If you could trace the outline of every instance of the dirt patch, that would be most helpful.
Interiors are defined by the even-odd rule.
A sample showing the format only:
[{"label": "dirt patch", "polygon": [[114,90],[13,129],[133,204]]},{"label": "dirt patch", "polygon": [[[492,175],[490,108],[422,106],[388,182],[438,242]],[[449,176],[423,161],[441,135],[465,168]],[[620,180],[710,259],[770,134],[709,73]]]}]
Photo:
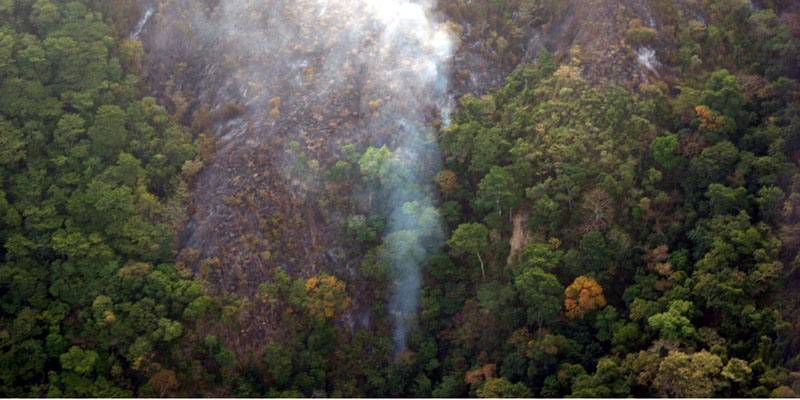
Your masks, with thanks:
[{"label": "dirt patch", "polygon": [[513,231],[510,240],[510,245],[511,249],[507,261],[508,266],[515,261],[516,256],[526,244],[530,243],[531,239],[530,231],[527,228],[529,220],[529,212],[526,210],[520,212],[513,217]]}]

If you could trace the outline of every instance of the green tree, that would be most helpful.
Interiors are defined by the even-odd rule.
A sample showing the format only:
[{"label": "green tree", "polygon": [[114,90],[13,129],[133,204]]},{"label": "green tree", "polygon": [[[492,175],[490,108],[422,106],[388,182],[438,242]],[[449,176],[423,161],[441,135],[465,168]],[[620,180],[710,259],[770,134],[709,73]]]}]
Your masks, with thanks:
[{"label": "green tree", "polygon": [[193,322],[198,320],[205,314],[212,304],[213,300],[207,296],[200,296],[195,299],[188,304],[185,308],[183,312],[183,317],[188,320]]},{"label": "green tree", "polygon": [[77,346],[72,346],[67,353],[62,354],[60,357],[61,364],[64,369],[73,371],[79,374],[87,374],[92,371],[99,358],[98,354],[92,350],[85,351]]},{"label": "green tree", "polygon": [[13,167],[16,163],[25,158],[25,144],[21,130],[16,129],[12,123],[7,121],[0,115],[0,165],[4,166]]},{"label": "green tree", "polygon": [[58,6],[49,0],[37,0],[33,5],[33,10],[30,19],[40,31],[48,31],[56,26],[61,17]]},{"label": "green tree", "polygon": [[385,186],[390,187],[396,178],[395,167],[392,153],[385,145],[379,148],[369,147],[361,158],[359,159],[358,164],[361,172],[368,180],[376,183],[380,183]]},{"label": "green tree", "polygon": [[112,170],[112,174],[121,185],[125,185],[132,188],[136,186],[140,178],[143,178],[145,174],[145,170],[141,166],[142,162],[129,153],[121,152],[116,164]]},{"label": "green tree", "polygon": [[544,272],[541,268],[534,267],[524,271],[515,278],[514,285],[520,294],[520,298],[525,306],[527,307],[528,323],[537,323],[540,329],[545,321],[549,320],[556,316],[561,309],[563,288],[554,275]]},{"label": "green tree", "polygon": [[563,251],[559,250],[551,243],[533,243],[525,246],[520,253],[520,265],[518,268],[523,271],[530,268],[540,268],[544,271],[551,273],[557,271],[561,265],[564,255]]},{"label": "green tree", "polygon": [[785,195],[784,191],[777,187],[773,186],[763,186],[759,189],[756,203],[758,206],[759,212],[763,219],[768,222],[775,222],[779,217],[782,204],[786,195]]},{"label": "green tree", "polygon": [[522,192],[517,182],[507,169],[496,166],[494,166],[486,176],[479,182],[478,200],[486,207],[497,209],[498,215],[502,215],[502,210],[508,210],[510,215],[512,209],[518,207],[522,200]]},{"label": "green tree", "polygon": [[593,375],[583,375],[576,377],[572,386],[572,393],[570,397],[584,398],[597,397],[625,397],[630,395],[630,386],[626,378],[623,368],[612,358],[604,358],[597,362],[597,369]]},{"label": "green tree", "polygon": [[682,341],[691,344],[696,336],[696,330],[687,316],[691,316],[693,306],[691,302],[683,300],[675,300],[670,303],[668,311],[654,315],[648,318],[648,324],[659,333],[662,338],[675,341]]},{"label": "green tree", "polygon": [[289,382],[293,372],[291,353],[285,350],[281,345],[276,343],[267,346],[264,357],[264,361],[271,375],[271,379],[281,388],[286,386]]},{"label": "green tree", "polygon": [[721,383],[718,378],[723,366],[721,358],[704,350],[690,355],[676,351],[670,351],[668,356],[661,360],[658,368],[658,372],[654,381],[654,387],[663,395],[673,397],[713,397]]},{"label": "green tree", "polygon": [[[0,32],[0,79],[4,78],[8,75],[12,75],[16,72],[15,69],[14,48],[16,40],[9,32]],[[0,10],[3,6],[2,1],[0,1]],[[7,2],[9,1],[13,3],[13,0],[2,0]],[[1,14],[4,11],[0,11]]]},{"label": "green tree", "polygon": [[158,321],[158,327],[151,335],[154,340],[161,340],[165,342],[170,342],[178,338],[182,335],[183,328],[180,322],[176,321],[172,321],[166,318],[161,317]]},{"label": "green tree", "polygon": [[111,105],[103,105],[98,108],[94,124],[88,129],[88,134],[94,145],[94,149],[96,153],[106,156],[114,154],[125,145],[127,138],[127,132],[125,126],[125,114],[119,107]]},{"label": "green tree", "polygon": [[57,123],[57,127],[53,133],[53,137],[54,143],[60,147],[65,151],[72,149],[78,142],[86,131],[85,128],[85,120],[76,114],[63,114]]},{"label": "green tree", "polygon": [[475,254],[479,260],[483,279],[485,280],[485,268],[481,253],[485,251],[488,247],[488,230],[484,225],[476,223],[468,223],[466,224],[461,224],[453,233],[447,244],[450,249],[450,254],[457,257],[466,254]]},{"label": "green tree", "polygon": [[743,383],[751,379],[752,369],[745,360],[735,358],[731,358],[722,370],[721,375],[735,383]]},{"label": "green tree", "polygon": [[659,137],[653,140],[651,147],[653,157],[658,165],[666,172],[674,171],[681,161],[681,157],[677,153],[679,147],[679,143],[676,135],[672,134]]},{"label": "green tree", "polygon": [[742,210],[748,210],[747,190],[744,188],[731,188],[717,183],[713,183],[709,185],[706,195],[709,200],[712,215],[728,213],[737,213]]},{"label": "green tree", "polygon": [[745,128],[748,122],[748,116],[746,110],[747,99],[741,91],[735,76],[723,69],[713,72],[705,84],[705,89],[701,93],[700,104],[706,105],[712,109],[721,113],[727,121],[726,124],[731,125],[731,129],[726,129],[732,134]]},{"label": "green tree", "polygon": [[724,182],[725,177],[734,172],[734,168],[739,158],[739,150],[730,141],[724,141],[702,151],[700,155],[694,157],[690,163],[690,173],[695,180],[690,183],[695,183],[697,188],[701,189],[706,187],[711,183],[717,183]]},{"label": "green tree", "polygon": [[485,381],[476,391],[477,397],[482,398],[528,398],[533,396],[533,393],[521,383],[513,384],[505,378],[493,378]]}]

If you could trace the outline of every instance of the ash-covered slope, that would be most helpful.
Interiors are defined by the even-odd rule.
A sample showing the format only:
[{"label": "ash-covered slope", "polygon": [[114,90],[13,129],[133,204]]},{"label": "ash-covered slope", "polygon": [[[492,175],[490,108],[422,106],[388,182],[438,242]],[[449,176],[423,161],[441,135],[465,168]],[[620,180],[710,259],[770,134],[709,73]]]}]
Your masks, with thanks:
[{"label": "ash-covered slope", "polygon": [[[149,82],[154,93],[196,132],[216,139],[216,152],[193,179],[191,217],[182,236],[182,261],[193,267],[197,275],[223,291],[249,293],[269,277],[276,266],[305,277],[325,270],[347,277],[358,288],[361,248],[348,248],[344,240],[346,224],[354,209],[372,207],[373,194],[326,178],[348,143],[361,151],[369,145],[411,149],[408,157],[416,167],[412,179],[427,182],[426,174],[434,173],[439,154],[434,140],[424,132],[423,125],[436,121],[454,99],[466,93],[481,94],[499,85],[519,63],[533,63],[545,49],[559,62],[579,65],[586,80],[595,83],[611,82],[635,89],[639,84],[670,79],[675,50],[664,44],[669,32],[660,32],[676,11],[702,22],[705,17],[681,1],[666,8],[651,0],[568,0],[546,7],[546,15],[526,0],[512,1],[502,8],[493,2],[426,1],[352,2],[331,0],[200,2],[163,1],[143,2],[142,20],[133,33],[143,41],[148,57]],[[427,194],[417,193],[410,197],[433,199]]]},{"label": "ash-covered slope", "polygon": [[520,63],[534,63],[543,50],[547,50],[562,64],[572,62],[581,67],[584,79],[596,84],[611,83],[634,89],[640,84],[672,79],[671,68],[676,56],[675,51],[668,42],[677,21],[694,19],[703,25],[708,19],[701,6],[692,2],[675,1],[668,4],[655,0],[572,0],[554,1],[520,0],[504,2],[502,6],[490,1],[463,2],[456,0],[441,0],[438,7],[461,28],[461,45],[455,56],[452,81],[456,97],[467,93],[481,94],[500,86],[508,74]]},{"label": "ash-covered slope", "polygon": [[[329,171],[347,143],[361,151],[364,147],[386,145],[393,150],[403,182],[384,187],[388,225],[385,233],[400,230],[438,231],[437,226],[408,226],[398,213],[404,203],[430,204],[435,200],[424,186],[436,168],[438,149],[426,126],[448,110],[448,64],[454,44],[447,27],[432,12],[428,1],[341,1],[337,0],[269,1],[240,1],[202,3],[175,1],[160,1],[149,25],[141,33],[150,61],[151,85],[197,132],[213,135],[217,142],[214,160],[196,174],[192,190],[194,207],[182,238],[182,260],[193,267],[197,275],[225,291],[246,294],[271,277],[272,268],[281,267],[294,275],[307,276],[323,271],[347,277],[354,292],[358,291],[357,259],[362,255],[343,249],[344,227],[354,204],[372,203],[373,194],[328,180]],[[414,312],[419,281],[417,266],[404,266],[409,272],[396,282],[398,313]]]}]

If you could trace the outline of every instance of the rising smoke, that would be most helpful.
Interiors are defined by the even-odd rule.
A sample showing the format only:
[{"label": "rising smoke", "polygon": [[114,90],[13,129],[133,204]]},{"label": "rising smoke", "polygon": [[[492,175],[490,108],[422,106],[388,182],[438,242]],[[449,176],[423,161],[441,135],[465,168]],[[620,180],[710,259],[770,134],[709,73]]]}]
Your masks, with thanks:
[{"label": "rising smoke", "polygon": [[[446,25],[436,17],[431,0],[223,0],[213,8],[200,11],[186,7],[185,2],[165,3],[190,23],[196,50],[204,54],[205,66],[198,100],[217,112],[232,103],[244,106],[242,117],[216,125],[216,135],[224,152],[234,147],[267,143],[276,135],[299,141],[309,148],[316,147],[320,153],[330,152],[345,143],[377,146],[386,145],[393,150],[394,180],[384,186],[390,215],[384,238],[386,263],[392,267],[394,279],[389,310],[395,319],[395,346],[398,351],[405,347],[407,333],[417,309],[420,287],[421,265],[428,253],[442,244],[439,216],[429,195],[423,187],[433,172],[422,167],[438,160],[439,151],[429,124],[439,117],[446,125],[449,111],[448,66],[456,44]],[[196,226],[189,241],[202,241],[208,227]],[[169,37],[163,37],[155,42],[169,44]]]}]

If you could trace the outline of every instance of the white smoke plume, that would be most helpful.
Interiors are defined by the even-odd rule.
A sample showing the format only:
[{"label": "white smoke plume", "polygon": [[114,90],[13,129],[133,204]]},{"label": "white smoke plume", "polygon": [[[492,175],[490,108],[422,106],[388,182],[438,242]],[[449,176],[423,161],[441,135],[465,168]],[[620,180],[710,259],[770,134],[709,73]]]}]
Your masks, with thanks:
[{"label": "white smoke plume", "polygon": [[[241,117],[216,125],[216,132],[223,154],[234,147],[269,143],[276,136],[296,140],[314,156],[332,152],[344,143],[378,146],[387,145],[394,153],[397,179],[385,189],[391,211],[384,239],[394,279],[389,311],[395,318],[395,346],[398,351],[404,348],[409,324],[417,310],[421,276],[420,265],[428,253],[441,245],[442,237],[439,217],[432,205],[434,201],[422,186],[430,180],[432,172],[423,166],[438,162],[439,152],[430,124],[438,117],[447,124],[450,102],[448,94],[448,69],[455,47],[455,39],[444,22],[434,12],[433,0],[222,0],[211,10],[194,8],[167,0],[161,11],[169,15],[169,8],[189,22],[194,44],[205,60],[204,75],[198,85],[198,102],[211,104],[212,111],[224,109],[230,102],[243,106]],[[203,227],[197,227],[192,234],[202,242]],[[163,37],[155,42],[169,43],[169,38]]]}]

